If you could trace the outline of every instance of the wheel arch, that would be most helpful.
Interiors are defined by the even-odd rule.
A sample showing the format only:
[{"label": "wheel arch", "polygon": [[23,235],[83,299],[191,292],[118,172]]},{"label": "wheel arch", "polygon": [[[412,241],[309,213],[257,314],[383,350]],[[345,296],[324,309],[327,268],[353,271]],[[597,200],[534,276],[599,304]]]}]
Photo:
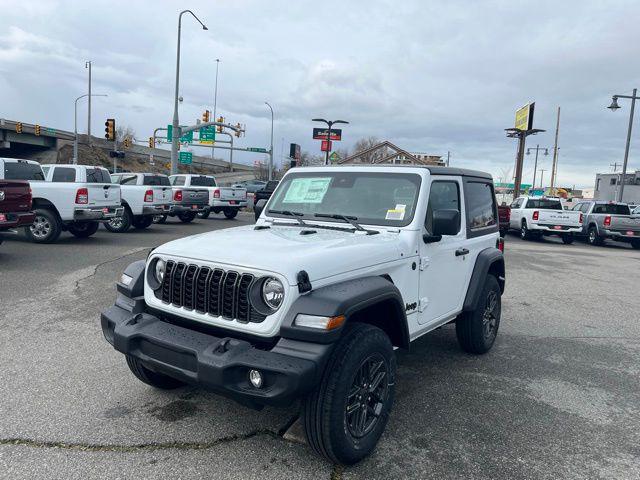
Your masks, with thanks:
[{"label": "wheel arch", "polygon": [[[410,341],[404,303],[400,291],[386,276],[372,276],[345,281],[316,289],[298,298],[289,309],[281,327],[281,337],[320,343],[334,343],[342,334],[343,328],[347,323],[358,322],[373,325],[384,331],[389,337],[393,346],[408,349]],[[297,314],[305,314],[332,317],[342,315],[346,317],[343,327],[328,331],[306,328],[293,325]]]},{"label": "wheel arch", "polygon": [[32,201],[32,210],[39,209],[44,209],[51,210],[57,217],[61,222],[61,217],[58,210],[52,202],[46,199],[39,197],[35,197]]},{"label": "wheel arch", "polygon": [[501,293],[504,293],[505,287],[505,269],[504,256],[498,249],[492,248],[486,248],[480,252],[476,260],[463,305],[463,311],[472,311],[476,309],[485,279],[487,275],[494,275],[497,279],[500,286]]}]

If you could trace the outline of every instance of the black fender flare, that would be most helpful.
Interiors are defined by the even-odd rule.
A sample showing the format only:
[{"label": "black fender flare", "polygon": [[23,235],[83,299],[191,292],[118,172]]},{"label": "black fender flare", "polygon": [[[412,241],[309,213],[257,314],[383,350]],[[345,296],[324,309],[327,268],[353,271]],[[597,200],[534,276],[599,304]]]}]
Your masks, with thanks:
[{"label": "black fender flare", "polygon": [[[391,342],[397,347],[408,349],[410,340],[404,303],[400,291],[391,281],[381,276],[370,276],[345,281],[315,289],[299,298],[293,303],[284,317],[280,332],[281,337],[310,342],[321,343],[333,343],[341,336],[344,327],[354,315],[370,307],[383,304],[392,312],[391,318],[385,319],[384,325],[378,325],[384,330],[388,328],[398,332],[396,340]],[[328,331],[296,326],[294,320],[298,314],[305,314],[332,317],[342,315],[346,316],[346,320],[341,327]]]},{"label": "black fender flare", "polygon": [[505,286],[505,268],[504,257],[501,251],[495,248],[486,248],[480,252],[476,260],[463,305],[463,311],[472,311],[476,309],[484,283],[485,278],[490,272],[495,274],[497,278],[502,292],[504,292]]}]

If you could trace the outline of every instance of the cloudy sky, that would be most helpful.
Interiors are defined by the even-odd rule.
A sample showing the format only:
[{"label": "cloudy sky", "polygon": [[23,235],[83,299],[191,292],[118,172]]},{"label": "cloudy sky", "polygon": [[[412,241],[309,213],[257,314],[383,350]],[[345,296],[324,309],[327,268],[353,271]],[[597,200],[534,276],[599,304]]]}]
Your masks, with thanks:
[{"label": "cloudy sky", "polygon": [[[627,100],[615,114],[606,109],[613,93],[627,94],[640,85],[640,8],[633,1],[515,1],[299,1],[217,0],[183,2],[169,1],[111,1],[0,0],[0,117],[73,130],[73,100],[87,91],[86,59],[93,62],[93,91],[110,95],[93,101],[93,135],[102,135],[104,118],[115,117],[119,125],[130,125],[141,139],[150,136],[154,128],[170,123],[173,111],[177,18],[180,9],[191,8],[210,29],[204,32],[193,18],[183,16],[180,123],[193,123],[213,101],[215,58],[220,58],[218,109],[229,121],[247,123],[247,136],[238,142],[246,146],[269,146],[270,115],[265,100],[275,107],[275,152],[280,158],[281,144],[300,143],[305,150],[319,153],[319,143],[311,139],[312,117],[349,119],[340,147],[348,148],[365,135],[389,140],[408,150],[439,154],[451,151],[451,165],[488,170],[497,177],[511,174],[517,142],[504,136],[504,128],[512,127],[516,108],[530,101],[536,101],[535,127],[548,131],[528,139],[528,146],[553,146],[556,108],[561,105],[559,181],[567,185],[593,186],[595,171],[611,171],[610,164],[623,158],[629,107]],[[640,168],[640,124],[634,134],[629,168]],[[533,176],[533,155],[525,158],[525,183]],[[234,159],[249,164],[257,157],[238,153]],[[82,104],[80,130],[86,131],[86,104]],[[551,156],[542,158],[539,167],[550,168]]]}]

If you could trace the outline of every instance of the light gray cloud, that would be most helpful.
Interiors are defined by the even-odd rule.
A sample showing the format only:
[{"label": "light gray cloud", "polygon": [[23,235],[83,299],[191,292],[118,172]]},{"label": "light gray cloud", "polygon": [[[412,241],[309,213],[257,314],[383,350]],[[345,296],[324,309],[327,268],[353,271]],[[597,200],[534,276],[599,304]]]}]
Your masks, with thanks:
[{"label": "light gray cloud", "polygon": [[[210,28],[205,33],[191,17],[183,17],[181,94],[185,98],[179,114],[185,123],[199,118],[204,108],[212,108],[215,59],[221,58],[218,107],[228,120],[247,124],[247,136],[240,141],[246,146],[267,146],[269,139],[270,113],[263,101],[270,101],[276,113],[276,154],[282,141],[301,143],[306,150],[319,151],[319,145],[311,139],[312,118],[318,116],[349,119],[341,147],[348,147],[363,136],[376,136],[412,150],[442,154],[451,151],[453,165],[485,169],[497,176],[513,165],[516,144],[503,133],[513,124],[514,110],[530,100],[536,100],[536,126],[548,132],[528,139],[528,145],[552,146],[557,105],[562,106],[559,179],[570,184],[591,185],[596,171],[607,171],[611,162],[622,159],[629,104],[615,114],[604,109],[613,93],[628,93],[640,83],[637,56],[639,14],[633,1],[509,2],[338,1],[312,2],[241,0],[230,2],[201,0],[188,5]],[[131,125],[140,136],[150,135],[154,127],[170,124],[173,105],[177,14],[182,6],[173,2],[0,0],[0,116],[72,130],[74,98],[86,92],[85,60],[93,60],[94,91],[110,95],[94,101],[94,120],[100,135],[103,118],[114,116],[120,124]],[[630,166],[640,169],[638,137],[635,133]],[[531,156],[526,158],[525,177],[533,177]],[[253,162],[253,155],[237,155],[237,161]],[[542,157],[541,164],[548,168],[551,157]]]}]

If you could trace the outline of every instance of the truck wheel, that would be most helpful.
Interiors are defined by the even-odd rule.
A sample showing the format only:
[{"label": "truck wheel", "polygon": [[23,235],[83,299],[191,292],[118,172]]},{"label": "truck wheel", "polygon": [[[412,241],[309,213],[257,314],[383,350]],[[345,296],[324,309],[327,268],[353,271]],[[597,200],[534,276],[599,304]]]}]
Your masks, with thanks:
[{"label": "truck wheel", "polygon": [[87,238],[91,236],[96,233],[99,227],[99,223],[94,221],[88,221],[86,222],[79,222],[71,224],[67,226],[68,231],[73,235],[78,238]]},{"label": "truck wheel", "polygon": [[178,217],[182,223],[189,223],[195,219],[196,215],[194,212],[180,212],[182,213],[178,213]]},{"label": "truck wheel", "polygon": [[632,248],[636,249],[640,249],[640,241],[638,240],[633,240],[631,243]]},{"label": "truck wheel", "polygon": [[379,328],[366,324],[354,323],[346,326],[345,333],[336,345],[319,386],[302,403],[302,417],[307,441],[316,453],[335,463],[354,464],[372,452],[384,430],[392,407],[395,390],[396,359],[388,336]]},{"label": "truck wheel", "polygon": [[501,228],[499,231],[499,236],[502,238],[506,237],[507,231],[508,233],[508,228]]},{"label": "truck wheel", "polygon": [[602,237],[598,235],[597,228],[593,225],[589,227],[588,232],[587,240],[590,245],[599,246],[603,245],[604,241]]},{"label": "truck wheel", "polygon": [[149,227],[153,222],[153,217],[149,216],[144,216],[142,217],[134,218],[133,223],[134,228],[139,229],[145,229]]},{"label": "truck wheel", "polygon": [[62,225],[55,212],[48,209],[35,209],[35,218],[33,223],[31,226],[25,227],[25,236],[31,241],[37,243],[52,243],[56,241],[60,235],[62,230]]},{"label": "truck wheel", "polygon": [[210,209],[206,209],[205,211],[197,214],[198,218],[202,219],[206,219],[209,218],[211,211]]},{"label": "truck wheel", "polygon": [[563,234],[561,237],[563,243],[568,245],[573,243],[574,241],[574,236],[571,234]]},{"label": "truck wheel", "polygon": [[122,217],[113,217],[110,221],[105,223],[105,228],[111,232],[116,233],[123,233],[129,230],[133,220],[133,216],[129,208],[125,207],[123,213]]},{"label": "truck wheel", "polygon": [[520,238],[523,240],[530,240],[532,237],[532,235],[528,228],[525,220],[523,220],[521,226],[520,234]]},{"label": "truck wheel", "polygon": [[238,213],[238,209],[234,208],[225,208],[224,211],[224,216],[228,219],[232,219],[236,217]]},{"label": "truck wheel", "polygon": [[162,224],[166,223],[168,217],[165,213],[164,215],[157,215],[153,216],[153,223],[158,224]]},{"label": "truck wheel", "polygon": [[174,389],[184,385],[184,383],[178,380],[163,374],[155,372],[145,367],[140,360],[130,355],[126,355],[126,361],[129,368],[134,375],[142,382],[154,387],[167,390],[170,389]]},{"label": "truck wheel", "polygon": [[492,275],[487,275],[480,299],[475,310],[461,314],[456,321],[456,333],[458,341],[462,349],[468,353],[479,354],[485,353],[491,349],[496,338],[499,326],[501,314],[501,291],[496,277]]}]

